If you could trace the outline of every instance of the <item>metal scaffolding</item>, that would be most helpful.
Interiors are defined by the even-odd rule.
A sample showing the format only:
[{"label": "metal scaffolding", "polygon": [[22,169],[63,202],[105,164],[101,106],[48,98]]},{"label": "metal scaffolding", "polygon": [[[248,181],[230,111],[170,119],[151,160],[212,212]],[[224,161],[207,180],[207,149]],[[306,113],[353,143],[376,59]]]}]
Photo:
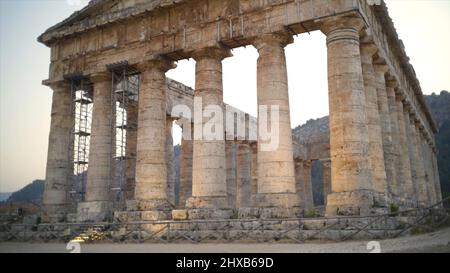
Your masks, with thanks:
[{"label": "metal scaffolding", "polygon": [[71,146],[69,146],[70,152],[71,163],[73,167],[73,172],[70,179],[69,200],[72,206],[76,209],[76,203],[83,201],[86,189],[88,164],[89,160],[89,152],[91,129],[93,102],[93,91],[92,84],[84,77],[80,75],[70,75],[65,78],[71,82],[72,111],[73,121],[71,137]]},{"label": "metal scaffolding", "polygon": [[115,109],[115,114],[111,123],[113,126],[113,145],[112,149],[113,153],[112,166],[114,169],[111,184],[111,188],[112,198],[117,206],[123,206],[126,199],[125,191],[129,191],[130,184],[134,184],[134,179],[135,151],[130,143],[135,143],[136,140],[129,139],[137,135],[130,132],[136,132],[137,128],[137,108],[139,93],[139,72],[126,62],[112,64],[107,66],[112,75],[112,109]]}]

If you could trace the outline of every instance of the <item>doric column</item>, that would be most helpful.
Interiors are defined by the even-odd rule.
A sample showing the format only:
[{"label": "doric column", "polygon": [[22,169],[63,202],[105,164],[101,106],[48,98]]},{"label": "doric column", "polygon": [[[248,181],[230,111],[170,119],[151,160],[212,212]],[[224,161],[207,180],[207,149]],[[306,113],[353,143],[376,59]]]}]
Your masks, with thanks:
[{"label": "doric column", "polygon": [[115,136],[113,133],[112,123],[115,116],[115,103],[112,102],[110,73],[105,72],[91,75],[90,79],[93,84],[93,99],[92,122],[90,144],[89,167],[87,173],[87,182],[85,202],[78,204],[78,219],[82,221],[87,220],[101,221],[105,220],[111,216],[111,199],[110,184],[114,168],[112,164],[114,162],[113,155],[113,149],[115,152]]},{"label": "doric column", "polygon": [[311,161],[307,160],[296,160],[295,164],[296,184],[296,190],[299,197],[300,202],[300,206],[306,211],[310,209],[314,208],[313,197],[312,187],[311,180]]},{"label": "doric column", "polygon": [[440,179],[438,167],[437,157],[437,153],[438,153],[437,149],[433,147],[432,150],[432,159],[433,171],[435,187],[437,201],[439,202],[440,201],[443,199],[442,195]]},{"label": "doric column", "polygon": [[[257,97],[259,111],[261,106],[266,106],[270,109],[275,106],[279,106],[279,123],[273,125],[278,127],[279,133],[271,142],[279,141],[275,147],[268,148],[268,141],[259,131],[258,136],[258,154],[257,158],[258,164],[257,168],[258,176],[258,193],[253,201],[255,206],[264,207],[280,207],[289,208],[294,206],[298,206],[298,199],[295,193],[295,179],[291,128],[286,61],[284,47],[293,41],[291,35],[286,33],[276,34],[264,34],[256,40],[254,44],[258,51],[259,55],[257,63]],[[260,114],[258,116],[258,127],[272,128],[271,120],[268,118],[267,124],[261,124]],[[272,116],[269,112],[268,117]]]},{"label": "doric column", "polygon": [[327,20],[322,27],[322,31],[327,35],[328,61],[329,104],[330,120],[330,145],[332,180],[332,194],[328,195],[326,213],[330,215],[343,214],[368,214],[370,208],[373,204],[373,193],[372,178],[369,157],[369,140],[365,110],[366,106],[360,54],[359,32],[363,26],[363,21],[359,18],[353,18],[341,17]]},{"label": "doric column", "polygon": [[413,186],[415,186],[416,193],[416,197],[419,203],[419,205],[424,206],[430,204],[430,197],[433,201],[434,196],[434,192],[429,192],[430,196],[428,194],[428,187],[430,184],[428,183],[425,171],[427,166],[425,150],[424,152],[423,148],[423,144],[421,139],[421,135],[418,121],[415,120],[414,115],[411,114],[410,117],[411,130],[414,146],[414,155],[417,161],[416,173],[417,177],[417,184]]},{"label": "doric column", "polygon": [[[406,184],[407,195],[407,199],[408,199],[414,202],[414,204],[417,204],[418,198],[417,194],[420,177],[420,169],[423,173],[423,166],[420,165],[418,154],[418,144],[416,140],[416,135],[415,131],[414,122],[410,117],[411,106],[405,99],[403,103],[404,115],[405,129],[408,149],[410,162],[411,179],[412,177],[411,183]],[[419,168],[422,167],[422,169]]]},{"label": "doric column", "polygon": [[[188,198],[192,196],[192,175],[193,153],[193,145],[192,136],[191,134],[191,139],[181,139],[181,149],[180,164],[179,179],[180,183],[179,188],[179,197],[178,206],[182,208],[184,207]],[[190,133],[192,134],[192,129]]]},{"label": "doric column", "polygon": [[231,208],[235,208],[237,199],[237,188],[236,171],[237,163],[236,161],[237,157],[236,152],[236,147],[233,141],[226,141],[225,145],[226,167],[226,177],[227,191],[228,203]]},{"label": "doric column", "polygon": [[236,154],[236,182],[236,207],[239,208],[250,207],[251,203],[251,163],[252,159],[251,150],[249,144],[245,143],[241,143],[237,145]]},{"label": "doric column", "polygon": [[[424,186],[420,187],[421,193],[427,197],[428,205],[433,204],[437,202],[437,198],[434,178],[433,169],[433,161],[430,149],[426,140],[424,136],[425,132],[424,133],[423,126],[418,122],[416,122],[416,127],[418,132],[418,141],[420,141],[421,147],[420,145],[421,151],[422,159],[424,166],[425,182]],[[423,191],[429,192],[428,194],[424,194]]]},{"label": "doric column", "polygon": [[393,141],[393,130],[391,124],[391,120],[385,76],[389,68],[385,65],[374,65],[375,72],[378,103],[378,107],[380,118],[381,131],[383,146],[384,159],[384,163],[386,174],[386,184],[388,200],[390,201],[392,192],[393,192],[392,187],[397,185],[397,181],[396,166],[396,153],[394,152]]},{"label": "doric column", "polygon": [[257,174],[257,142],[251,142],[250,146],[251,150],[251,193],[253,197],[257,192],[258,182],[257,184],[258,179]]},{"label": "doric column", "polygon": [[405,122],[405,116],[403,106],[403,96],[399,94],[402,90],[398,90],[399,93],[396,96],[397,111],[399,135],[400,159],[402,163],[402,169],[403,179],[399,187],[399,195],[402,199],[402,201],[410,201],[413,191],[412,183],[411,164],[409,153],[407,134],[406,128],[407,122]]},{"label": "doric column", "polygon": [[391,128],[391,133],[393,149],[392,150],[396,172],[395,173],[397,178],[393,180],[390,187],[390,193],[393,204],[399,201],[401,197],[400,195],[401,185],[405,184],[404,168],[403,166],[405,162],[402,159],[402,148],[400,143],[399,120],[397,109],[395,89],[397,86],[397,82],[392,80],[387,82],[386,88],[387,90],[389,111]]},{"label": "doric column", "polygon": [[134,199],[135,181],[136,159],[137,140],[138,106],[137,101],[132,101],[128,103],[127,112],[127,119],[126,142],[126,180],[124,190],[126,200],[130,200]]},{"label": "doric column", "polygon": [[323,187],[324,205],[328,204],[327,203],[327,196],[332,193],[331,188],[331,160],[329,159],[323,159],[325,160],[321,160],[323,172]]},{"label": "doric column", "polygon": [[173,126],[173,122],[172,118],[168,117],[166,119],[166,153],[167,175],[167,194],[169,202],[175,207],[175,175],[174,154],[173,137],[172,132]]},{"label": "doric column", "polygon": [[[194,140],[193,163],[193,186],[192,197],[187,200],[186,207],[191,208],[228,208],[226,177],[225,141],[223,136],[222,139],[207,139],[203,138]],[[193,57],[196,61],[196,81],[195,96],[202,98],[203,110],[208,106],[218,106],[223,109],[222,59],[232,56],[230,51],[222,48],[213,47],[199,50],[193,53]],[[194,120],[196,130],[199,122],[201,129],[211,119],[203,116],[203,120]]]},{"label": "doric column", "polygon": [[364,82],[366,108],[366,115],[368,128],[369,144],[369,158],[372,171],[373,187],[375,194],[375,204],[383,206],[386,206],[387,200],[386,195],[387,191],[386,174],[384,160],[383,141],[381,131],[381,124],[379,110],[377,90],[377,79],[373,64],[373,56],[378,50],[375,45],[371,43],[361,44],[361,52],[362,70]]},{"label": "doric column", "polygon": [[45,187],[43,195],[44,219],[45,222],[58,222],[64,220],[68,207],[67,192],[69,187],[70,177],[73,173],[72,161],[71,157],[73,154],[70,148],[72,147],[71,136],[74,120],[72,109],[72,97],[69,83],[63,81],[49,84],[53,91],[50,129],[48,147],[45,184]]},{"label": "doric column", "polygon": [[137,144],[137,151],[136,174],[135,197],[136,203],[131,210],[134,209],[141,211],[158,211],[165,212],[156,216],[160,219],[169,216],[168,212],[172,209],[172,204],[168,201],[169,197],[167,193],[167,168],[166,155],[167,151],[166,146],[167,131],[166,114],[166,95],[167,89],[165,72],[174,67],[173,63],[162,58],[142,62],[138,67],[141,72],[141,79],[139,99],[138,131]]}]

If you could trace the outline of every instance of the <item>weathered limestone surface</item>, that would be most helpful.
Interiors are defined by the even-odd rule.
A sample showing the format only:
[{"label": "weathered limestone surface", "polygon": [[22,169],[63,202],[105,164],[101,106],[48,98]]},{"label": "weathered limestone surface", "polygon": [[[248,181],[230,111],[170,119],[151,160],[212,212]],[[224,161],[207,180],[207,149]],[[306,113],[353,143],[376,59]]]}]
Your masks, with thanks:
[{"label": "weathered limestone surface", "polygon": [[115,108],[115,103],[113,104],[111,100],[111,80],[108,72],[91,75],[90,80],[94,83],[93,99],[94,103],[93,108],[90,147],[90,160],[87,177],[87,185],[86,189],[85,202],[78,204],[78,219],[81,221],[102,221],[111,218],[112,210],[110,185],[114,169],[112,165],[113,159],[113,149],[112,143],[115,143],[114,137],[112,133],[111,123],[113,119]]},{"label": "weathered limestone surface", "polygon": [[428,191],[427,187],[432,183],[428,183],[425,171],[426,158],[426,154],[424,150],[423,151],[423,146],[420,134],[420,129],[416,125],[415,119],[411,116],[410,118],[411,124],[411,136],[413,140],[415,147],[415,151],[417,159],[417,164],[418,164],[416,172],[417,174],[417,185],[415,185],[416,197],[420,205],[426,205],[430,202],[433,202],[434,200],[433,192],[430,192],[430,197],[427,193]]},{"label": "weathered limestone surface", "polygon": [[386,186],[388,201],[391,201],[391,193],[393,192],[392,187],[397,185],[397,181],[396,166],[395,162],[396,160],[396,155],[393,144],[394,140],[393,131],[391,124],[390,108],[389,107],[387,85],[385,77],[388,71],[388,67],[384,65],[374,65],[375,73],[375,77],[377,93],[378,103],[378,107],[380,118],[381,132],[383,145],[384,163],[386,175]]},{"label": "weathered limestone surface", "polygon": [[192,175],[193,153],[193,143],[192,138],[189,140],[183,138],[181,142],[180,170],[179,198],[178,205],[180,207],[184,207],[188,198],[192,196]]},{"label": "weathered limestone surface", "polygon": [[325,159],[321,160],[323,171],[323,181],[324,201],[324,205],[327,205],[327,196],[332,192],[331,189],[331,160],[329,159]]},{"label": "weathered limestone surface", "polygon": [[437,157],[436,152],[437,151],[433,150],[433,154],[432,158],[434,177],[435,185],[435,189],[436,193],[437,201],[441,201],[442,199],[442,193],[441,189],[439,173],[438,168]]},{"label": "weathered limestone surface", "polygon": [[[187,200],[186,207],[191,208],[228,208],[226,180],[225,140],[210,140],[198,139],[194,134],[193,155],[193,176],[192,197]],[[231,51],[222,48],[214,47],[199,50],[193,55],[196,62],[196,81],[195,95],[202,98],[203,109],[210,105],[223,107],[222,59],[231,56]],[[200,133],[201,129],[210,119],[206,117],[200,120],[196,120],[194,131],[195,134]]]},{"label": "weathered limestone surface", "polygon": [[361,45],[361,53],[362,71],[364,83],[365,95],[365,104],[366,120],[368,128],[369,146],[369,157],[372,174],[373,184],[373,188],[375,195],[376,205],[385,206],[387,201],[386,196],[387,191],[386,174],[384,162],[385,162],[383,148],[383,144],[381,130],[381,124],[378,101],[377,90],[377,84],[376,73],[373,64],[373,57],[378,50],[374,44],[366,43]]},{"label": "weathered limestone surface", "polygon": [[399,133],[400,160],[402,163],[402,170],[403,178],[400,183],[399,188],[399,194],[403,202],[410,201],[413,194],[413,186],[411,168],[411,162],[409,154],[408,141],[407,137],[405,116],[403,108],[403,98],[396,95],[397,113]]},{"label": "weathered limestone surface", "polygon": [[332,194],[328,195],[326,213],[330,215],[343,214],[366,214],[373,203],[373,195],[372,177],[369,159],[369,138],[365,111],[366,107],[360,53],[359,32],[363,26],[363,22],[357,18],[342,18],[326,20],[321,30],[327,35],[328,61],[329,104],[330,116],[330,136],[332,183]]},{"label": "weathered limestone surface", "polygon": [[148,61],[140,66],[141,74],[141,85],[139,103],[137,151],[136,174],[135,197],[136,203],[127,209],[131,210],[170,210],[172,207],[167,194],[166,132],[166,92],[167,90],[165,72],[174,66],[172,62],[162,59]]},{"label": "weathered limestone surface", "polygon": [[127,159],[126,164],[126,180],[124,190],[126,200],[130,200],[134,199],[135,181],[136,160],[137,148],[137,135],[138,113],[138,103],[133,101],[129,103],[127,110],[127,120],[126,143],[126,153]]},{"label": "weathered limestone surface", "polygon": [[70,135],[72,130],[73,123],[73,119],[71,106],[72,102],[71,92],[69,83],[64,82],[60,82],[52,85],[53,93],[51,115],[51,120],[46,171],[46,180],[43,198],[43,203],[45,211],[45,221],[57,221],[64,220],[64,217],[67,212],[67,191],[69,184],[69,180],[70,176],[73,172],[73,168],[71,164],[71,139]]},{"label": "weathered limestone surface", "polygon": [[236,156],[236,208],[251,207],[251,165],[252,157],[250,145],[246,143],[241,143],[237,145]]},{"label": "weathered limestone surface", "polygon": [[[258,153],[257,160],[258,164],[257,168],[258,176],[258,192],[254,200],[254,205],[262,207],[291,207],[298,204],[297,197],[295,193],[295,179],[292,140],[290,117],[287,72],[284,47],[293,41],[291,35],[285,33],[264,35],[255,42],[255,46],[258,50],[259,56],[257,63],[257,94],[258,106],[266,105],[279,106],[279,133],[277,146],[270,150],[263,148],[268,141],[262,138],[262,134],[258,134]],[[268,120],[267,128],[271,128],[271,121]]]},{"label": "weathered limestone surface", "polygon": [[228,203],[231,208],[235,208],[237,204],[237,191],[238,190],[237,183],[237,167],[238,163],[236,159],[237,159],[237,152],[236,145],[231,141],[226,141],[225,147],[226,167],[226,179],[227,189]]},{"label": "weathered limestone surface", "polygon": [[390,187],[390,192],[393,203],[397,203],[400,199],[400,187],[404,184],[405,176],[404,171],[404,167],[405,162],[402,161],[403,158],[401,154],[403,151],[400,140],[399,120],[397,112],[397,106],[395,92],[394,88],[397,86],[397,83],[393,81],[388,81],[386,87],[387,85],[388,102],[390,119],[393,150],[392,150],[394,158],[396,173],[396,179],[389,183]]},{"label": "weathered limestone surface", "polygon": [[422,177],[422,171],[421,173],[417,144],[415,136],[415,128],[413,128],[414,124],[413,123],[413,119],[410,118],[410,109],[408,104],[404,100],[403,108],[404,112],[405,132],[407,143],[410,161],[410,166],[412,181],[406,185],[406,191],[407,199],[411,200],[412,202],[416,203],[418,199],[417,192],[418,194],[418,186]]},{"label": "weathered limestone surface", "polygon": [[437,202],[437,198],[435,186],[434,175],[430,172],[433,172],[433,168],[432,163],[433,160],[430,153],[432,151],[428,147],[426,141],[422,136],[422,131],[418,123],[416,123],[417,127],[417,140],[420,144],[419,149],[421,153],[422,160],[424,171],[424,184],[419,185],[419,201],[421,196],[423,200],[424,204],[431,205],[435,204]]},{"label": "weathered limestone surface", "polygon": [[167,174],[167,194],[168,200],[174,207],[175,205],[175,176],[174,153],[173,138],[172,134],[173,126],[173,122],[172,118],[167,118],[166,121],[166,152]]},{"label": "weathered limestone surface", "polygon": [[311,161],[307,160],[298,160],[295,162],[296,182],[296,190],[299,197],[300,203],[300,207],[306,210],[310,210],[310,209],[314,208],[313,196],[311,180]]},{"label": "weathered limestone surface", "polygon": [[250,146],[251,150],[251,157],[252,161],[251,162],[251,192],[252,196],[256,194],[257,194],[258,185],[257,183],[258,179],[257,172],[257,146],[258,146],[256,142],[251,142]]}]

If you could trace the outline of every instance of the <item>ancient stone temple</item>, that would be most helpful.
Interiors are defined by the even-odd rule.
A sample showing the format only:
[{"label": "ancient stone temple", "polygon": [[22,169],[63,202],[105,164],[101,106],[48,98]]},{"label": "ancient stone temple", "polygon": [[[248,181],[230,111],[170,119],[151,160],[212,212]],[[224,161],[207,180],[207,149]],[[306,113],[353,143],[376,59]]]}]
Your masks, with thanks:
[{"label": "ancient stone temple", "polygon": [[[323,189],[326,204],[325,215],[366,215],[385,211],[393,204],[402,208],[424,207],[442,200],[436,161],[435,124],[425,103],[419,82],[383,1],[263,0],[93,0],[85,7],[43,33],[37,40],[51,48],[50,77],[42,82],[53,90],[53,96],[44,199],[45,221],[111,221],[244,218],[249,217],[283,218],[303,216],[305,212],[314,208],[311,177],[312,161],[320,161],[323,169]],[[285,47],[293,41],[293,35],[320,30],[327,38],[329,101],[329,129],[326,134],[306,139],[293,138],[290,117]],[[257,102],[260,107],[257,118],[223,103],[222,60],[232,58],[231,49],[251,45],[258,49],[257,74]],[[190,58],[196,61],[195,87],[191,88],[167,78],[165,73],[174,68],[177,61]],[[265,128],[276,128],[277,145],[269,149],[260,127],[268,109],[277,109],[277,119],[269,118]],[[195,112],[197,108],[223,110],[222,126],[216,126],[214,137],[205,138],[205,133],[211,125],[211,116]],[[175,171],[172,127],[174,122],[183,128],[179,161],[179,172]]]}]

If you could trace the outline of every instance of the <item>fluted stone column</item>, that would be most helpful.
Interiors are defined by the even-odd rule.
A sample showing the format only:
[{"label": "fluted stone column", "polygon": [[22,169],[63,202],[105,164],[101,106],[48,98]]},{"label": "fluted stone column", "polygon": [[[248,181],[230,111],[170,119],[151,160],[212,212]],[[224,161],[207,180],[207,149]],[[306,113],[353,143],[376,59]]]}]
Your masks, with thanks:
[{"label": "fluted stone column", "polygon": [[226,177],[227,191],[228,203],[231,208],[235,208],[237,200],[237,188],[236,171],[237,163],[236,161],[237,157],[235,145],[233,141],[226,141],[225,145],[226,167]]},{"label": "fluted stone column", "polygon": [[433,171],[436,194],[436,197],[438,202],[442,200],[443,199],[442,195],[440,179],[438,168],[437,156],[437,152],[438,152],[436,148],[433,148],[432,151],[432,159]]},{"label": "fluted stone column", "polygon": [[180,169],[180,173],[179,182],[180,180],[179,192],[180,192],[178,205],[182,208],[184,207],[188,198],[192,196],[192,175],[193,153],[193,140],[192,136],[190,140],[182,138],[181,143]]},{"label": "fluted stone column", "polygon": [[421,134],[418,121],[414,120],[414,115],[411,115],[410,118],[411,129],[413,141],[415,145],[415,154],[417,162],[417,167],[416,171],[417,175],[416,196],[420,206],[425,206],[430,204],[430,197],[432,201],[434,198],[434,192],[429,192],[427,186],[431,184],[427,181],[426,173],[425,172],[427,164],[426,155],[423,149],[423,144],[421,138]]},{"label": "fluted stone column", "polygon": [[323,172],[323,187],[324,205],[328,204],[327,203],[327,196],[332,193],[331,188],[331,160],[327,159],[323,160],[321,160]]},{"label": "fluted stone column", "polygon": [[74,118],[71,107],[72,103],[72,97],[69,83],[63,81],[49,84],[53,91],[52,102],[50,131],[49,136],[47,159],[45,185],[43,196],[43,204],[44,214],[43,220],[46,222],[57,222],[65,220],[65,216],[68,211],[68,199],[67,193],[70,181],[70,177],[73,173],[73,166],[71,163],[73,153],[70,148],[72,146],[71,139],[71,135],[74,122]]},{"label": "fluted stone column", "polygon": [[341,214],[364,215],[369,213],[370,208],[373,204],[373,194],[372,177],[369,159],[369,140],[365,110],[366,106],[360,54],[359,32],[363,26],[363,21],[359,18],[351,18],[344,17],[329,19],[321,28],[327,37],[328,59],[328,71],[330,126],[330,145],[332,180],[332,194],[328,195],[327,202],[326,215],[332,215]]},{"label": "fluted stone column", "polygon": [[439,181],[435,181],[436,178],[434,174],[433,155],[432,150],[429,144],[428,143],[428,139],[426,138],[422,138],[423,144],[423,148],[425,151],[427,158],[426,156],[427,168],[427,174],[431,189],[434,193],[434,203],[435,203],[439,202],[442,198],[440,196],[440,185]]},{"label": "fluted stone column", "polygon": [[239,208],[250,207],[251,203],[251,164],[252,158],[251,150],[249,144],[245,143],[241,143],[237,145],[236,154],[236,207]]},{"label": "fluted stone column", "polygon": [[296,182],[296,186],[297,194],[299,195],[300,205],[306,212],[314,207],[313,198],[312,186],[311,181],[311,161],[307,160],[297,160],[295,163]]},{"label": "fluted stone column", "polygon": [[[417,146],[418,144],[416,141],[415,134],[414,121],[410,117],[410,113],[411,109],[410,104],[406,101],[403,102],[405,129],[410,161],[410,166],[412,181],[411,185],[407,183],[406,191],[407,189],[407,199],[411,200],[415,206],[416,204],[417,206],[418,196],[417,197],[419,181],[421,176],[420,171],[420,165]],[[422,173],[423,171],[423,165],[422,167]]]},{"label": "fluted stone column", "polygon": [[175,207],[175,172],[174,157],[173,134],[172,135],[173,127],[173,120],[167,116],[166,121],[166,152],[167,174],[167,194],[169,202]]},{"label": "fluted stone column", "polygon": [[377,90],[377,79],[373,64],[373,56],[378,50],[374,44],[369,43],[361,45],[361,52],[362,70],[364,82],[366,109],[366,116],[368,128],[369,144],[369,156],[372,173],[373,184],[373,188],[375,195],[375,204],[378,206],[386,206],[387,200],[387,191],[386,174],[384,160],[383,141],[381,131],[381,124],[379,110]]},{"label": "fluted stone column", "polygon": [[251,193],[253,197],[257,192],[258,182],[257,184],[258,179],[257,174],[257,143],[252,141],[250,145],[251,151]]},{"label": "fluted stone column", "polygon": [[137,102],[133,101],[128,104],[127,110],[127,120],[126,143],[126,180],[124,190],[126,200],[130,200],[134,199],[135,181],[136,159],[137,140],[138,106]]},{"label": "fluted stone column", "polygon": [[400,193],[401,186],[405,183],[404,167],[402,166],[406,163],[402,159],[402,147],[400,142],[399,119],[397,109],[396,97],[394,88],[397,87],[397,82],[393,81],[388,81],[386,86],[388,97],[389,114],[390,116],[391,132],[393,149],[392,149],[395,165],[396,173],[396,178],[391,182],[390,192],[392,203],[399,203],[401,198]]},{"label": "fluted stone column", "polygon": [[425,175],[424,179],[425,185],[420,185],[419,190],[419,194],[425,196],[427,199],[425,204],[429,205],[436,204],[437,200],[435,185],[434,179],[432,162],[431,153],[429,152],[428,145],[423,135],[424,134],[423,127],[418,121],[416,121],[417,139],[420,144],[420,149],[422,161],[424,168],[424,175]]},{"label": "fluted stone column", "polygon": [[[258,152],[257,160],[258,164],[257,168],[258,176],[258,193],[254,197],[253,204],[258,207],[267,207],[290,208],[298,205],[298,198],[295,192],[295,177],[293,156],[292,135],[290,117],[287,71],[284,47],[293,41],[290,34],[283,33],[277,34],[276,33],[263,35],[256,40],[254,44],[258,51],[259,55],[257,63],[257,93],[258,107],[265,105],[270,109],[274,106],[279,106],[279,122],[278,127],[279,131],[278,140],[278,145],[272,149],[267,149],[264,145],[269,142],[258,132]],[[259,124],[258,127],[262,126],[273,127],[269,118],[268,124]],[[260,123],[260,116],[258,116],[258,122]],[[272,116],[269,112],[268,117]]]},{"label": "fluted stone column", "polygon": [[397,185],[396,162],[396,153],[394,152],[393,139],[394,139],[391,126],[391,120],[385,76],[388,71],[388,67],[385,65],[375,65],[374,68],[375,70],[377,95],[378,99],[378,107],[380,118],[381,131],[383,146],[384,159],[384,163],[386,174],[386,187],[387,191],[388,201],[391,201],[391,193],[393,192],[392,187]]},{"label": "fluted stone column", "polygon": [[112,124],[115,113],[115,105],[112,101],[110,72],[91,74],[90,79],[93,84],[93,106],[90,145],[89,167],[87,173],[87,183],[85,201],[78,204],[78,221],[85,221],[87,220],[100,221],[108,220],[112,215],[112,209],[110,185],[114,169],[113,162],[113,151],[115,151],[115,135],[113,135],[113,128]]},{"label": "fluted stone column", "polygon": [[411,167],[411,163],[409,153],[407,134],[406,127],[407,123],[405,122],[405,118],[403,106],[403,97],[396,93],[397,115],[398,119],[399,135],[400,159],[402,163],[402,169],[403,179],[399,187],[399,196],[401,196],[401,201],[405,202],[407,201],[411,201],[411,197],[413,193]]},{"label": "fluted stone column", "polygon": [[167,138],[166,107],[166,95],[167,89],[165,72],[174,67],[173,63],[162,58],[142,62],[138,67],[141,72],[141,78],[139,102],[136,174],[135,197],[135,202],[129,204],[128,210],[147,211],[148,213],[141,213],[141,220],[151,220],[164,219],[169,217],[172,206],[167,192],[168,180],[166,138]]},{"label": "fluted stone column", "polygon": [[[192,197],[187,200],[186,207],[191,208],[217,209],[224,208],[228,208],[226,176],[225,140],[210,140],[202,138],[201,140],[194,139],[193,164],[193,184]],[[231,56],[230,51],[222,48],[215,47],[202,49],[194,52],[193,56],[196,61],[196,81],[195,96],[202,98],[203,109],[210,105],[223,107],[222,60],[227,57]],[[196,123],[200,122],[200,128],[211,119],[204,117],[202,121],[195,120]],[[198,124],[195,127],[197,130]]]}]

